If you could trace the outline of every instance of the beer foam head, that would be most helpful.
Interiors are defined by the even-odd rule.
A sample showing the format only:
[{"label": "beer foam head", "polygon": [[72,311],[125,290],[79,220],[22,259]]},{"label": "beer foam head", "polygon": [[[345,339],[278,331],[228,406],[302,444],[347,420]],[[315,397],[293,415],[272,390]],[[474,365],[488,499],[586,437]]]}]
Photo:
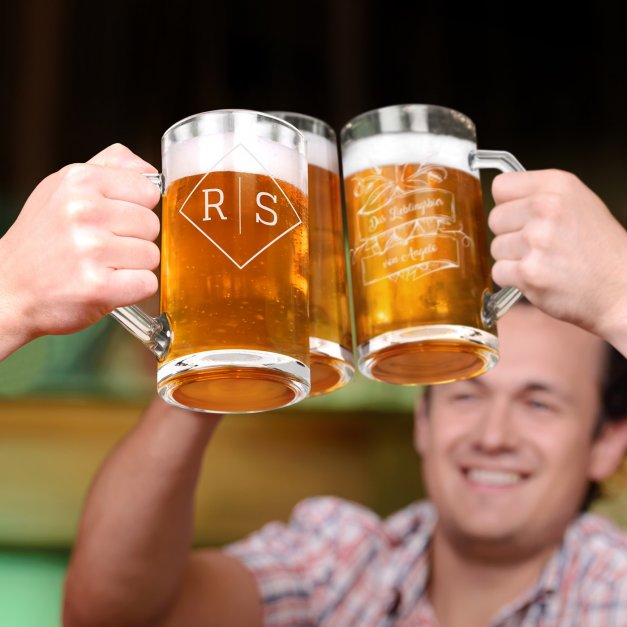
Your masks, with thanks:
[{"label": "beer foam head", "polygon": [[336,144],[328,139],[317,134],[306,131],[302,131],[306,141],[306,147],[307,157],[309,164],[322,168],[337,174],[339,173],[339,164],[338,153]]},{"label": "beer foam head", "polygon": [[410,132],[401,132],[377,135],[359,139],[351,142],[343,148],[343,171],[345,177],[376,167],[391,165],[432,163],[461,170],[478,177],[478,173],[470,169],[468,154],[476,147],[473,142],[447,135]]},{"label": "beer foam head", "polygon": [[219,172],[230,171],[266,175],[285,181],[307,193],[307,161],[304,154],[266,138],[229,132],[222,132],[217,134],[192,137],[169,145],[163,156],[163,169],[166,183],[189,176],[211,172]]}]

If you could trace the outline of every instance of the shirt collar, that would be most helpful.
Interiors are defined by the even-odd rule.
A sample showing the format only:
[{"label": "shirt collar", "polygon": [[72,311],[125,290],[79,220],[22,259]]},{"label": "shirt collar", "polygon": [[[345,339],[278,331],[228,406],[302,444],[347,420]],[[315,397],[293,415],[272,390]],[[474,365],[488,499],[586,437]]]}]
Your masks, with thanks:
[{"label": "shirt collar", "polygon": [[386,533],[393,555],[383,575],[383,584],[393,590],[398,591],[399,597],[396,616],[404,614],[404,608],[414,607],[420,598],[425,595],[430,572],[429,555],[430,545],[437,519],[437,513],[433,504],[426,500],[412,505],[384,521]]},{"label": "shirt collar", "polygon": [[[432,503],[424,501],[412,505],[391,517],[385,521],[386,533],[392,550],[399,549],[383,575],[383,583],[390,588],[400,590],[400,601],[397,615],[403,615],[403,607],[413,607],[425,593],[430,575],[429,550],[437,519],[437,513]],[[509,616],[528,605],[540,602],[560,590],[566,568],[578,541],[579,521],[580,517],[569,526],[559,547],[553,552],[536,583],[526,592],[499,613],[497,620]]]},{"label": "shirt collar", "polygon": [[572,551],[576,549],[580,517],[567,528],[559,547],[553,553],[544,568],[537,582],[517,599],[501,610],[491,624],[499,624],[510,616],[530,605],[544,602],[551,596],[559,592],[562,586],[566,569],[572,557]]}]

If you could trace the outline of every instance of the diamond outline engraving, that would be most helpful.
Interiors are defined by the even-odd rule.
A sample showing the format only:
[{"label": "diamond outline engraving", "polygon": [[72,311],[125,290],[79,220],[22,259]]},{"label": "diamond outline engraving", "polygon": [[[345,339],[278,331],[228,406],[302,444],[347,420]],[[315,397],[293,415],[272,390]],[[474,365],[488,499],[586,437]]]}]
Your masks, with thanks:
[{"label": "diamond outline engraving", "polygon": [[[181,206],[179,213],[195,228],[204,236],[230,260],[241,270],[263,252],[288,233],[302,224],[302,220],[296,209],[287,195],[276,180],[254,154],[242,143],[239,143],[222,156],[203,176],[194,187]],[[273,182],[283,195],[294,213],[298,221],[271,241],[258,251],[244,263],[240,264],[211,237],[194,222],[190,217],[185,214],[183,210],[189,200],[208,175],[215,171],[216,167],[232,153],[239,148],[245,150]],[[241,194],[238,194],[240,225],[240,235],[241,233]]]}]

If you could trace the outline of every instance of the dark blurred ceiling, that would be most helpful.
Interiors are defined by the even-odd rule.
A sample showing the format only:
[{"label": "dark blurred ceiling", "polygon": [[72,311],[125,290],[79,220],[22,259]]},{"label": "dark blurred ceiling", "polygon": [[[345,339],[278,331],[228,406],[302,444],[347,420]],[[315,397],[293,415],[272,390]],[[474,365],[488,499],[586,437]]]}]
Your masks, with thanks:
[{"label": "dark blurred ceiling", "polygon": [[480,9],[471,4],[460,11],[452,3],[386,2],[379,0],[321,0],[317,2],[233,0],[158,2],[143,0],[110,0],[100,3],[75,0],[10,0],[2,10],[6,12],[0,70],[5,97],[0,100],[0,111],[7,124],[1,157],[0,194],[18,208],[31,188],[48,173],[68,162],[84,160],[110,143],[120,141],[157,164],[160,134],[174,121],[198,111],[229,107],[294,110],[321,117],[338,129],[355,114],[382,105],[414,102],[437,103],[463,111],[477,123],[480,147],[512,150],[528,168],[559,167],[573,171],[602,196],[625,222],[627,153],[627,40],[624,30],[626,7],[617,3],[611,12],[592,7],[583,12],[566,12],[555,19],[523,2]]}]

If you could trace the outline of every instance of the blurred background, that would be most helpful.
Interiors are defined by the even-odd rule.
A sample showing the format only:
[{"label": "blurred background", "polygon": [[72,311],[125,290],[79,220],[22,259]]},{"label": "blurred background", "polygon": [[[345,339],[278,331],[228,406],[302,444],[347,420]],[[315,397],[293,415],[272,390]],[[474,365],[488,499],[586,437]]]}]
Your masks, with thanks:
[{"label": "blurred background", "polygon": [[[223,108],[296,111],[319,117],[339,130],[353,115],[389,104],[432,103],[459,109],[477,124],[480,148],[511,150],[529,170],[554,167],[572,171],[601,196],[624,225],[627,217],[627,40],[624,36],[626,6],[617,4],[609,11],[594,7],[552,18],[528,3],[495,6],[491,11],[440,3],[322,0],[311,2],[224,0],[163,2],[139,0],[112,0],[98,4],[69,0],[11,0],[2,4],[2,34],[0,114],[5,123],[0,161],[0,233],[10,226],[33,187],[45,176],[68,163],[83,161],[113,142],[121,142],[158,167],[161,135],[175,121],[199,111]],[[103,457],[136,420],[155,387],[155,367],[151,356],[111,321],[104,321],[74,336],[41,338],[0,364],[0,626],[57,625],[63,574],[85,490]],[[421,495],[420,467],[411,445],[411,406],[416,392],[358,380],[343,391],[270,415],[228,418],[218,433],[199,488],[197,543],[217,544],[236,538],[271,519],[286,516],[300,497],[331,492],[364,503],[384,515]],[[624,470],[604,487],[604,497],[596,506],[627,526]],[[490,207],[489,177],[484,178],[486,211]]]}]

